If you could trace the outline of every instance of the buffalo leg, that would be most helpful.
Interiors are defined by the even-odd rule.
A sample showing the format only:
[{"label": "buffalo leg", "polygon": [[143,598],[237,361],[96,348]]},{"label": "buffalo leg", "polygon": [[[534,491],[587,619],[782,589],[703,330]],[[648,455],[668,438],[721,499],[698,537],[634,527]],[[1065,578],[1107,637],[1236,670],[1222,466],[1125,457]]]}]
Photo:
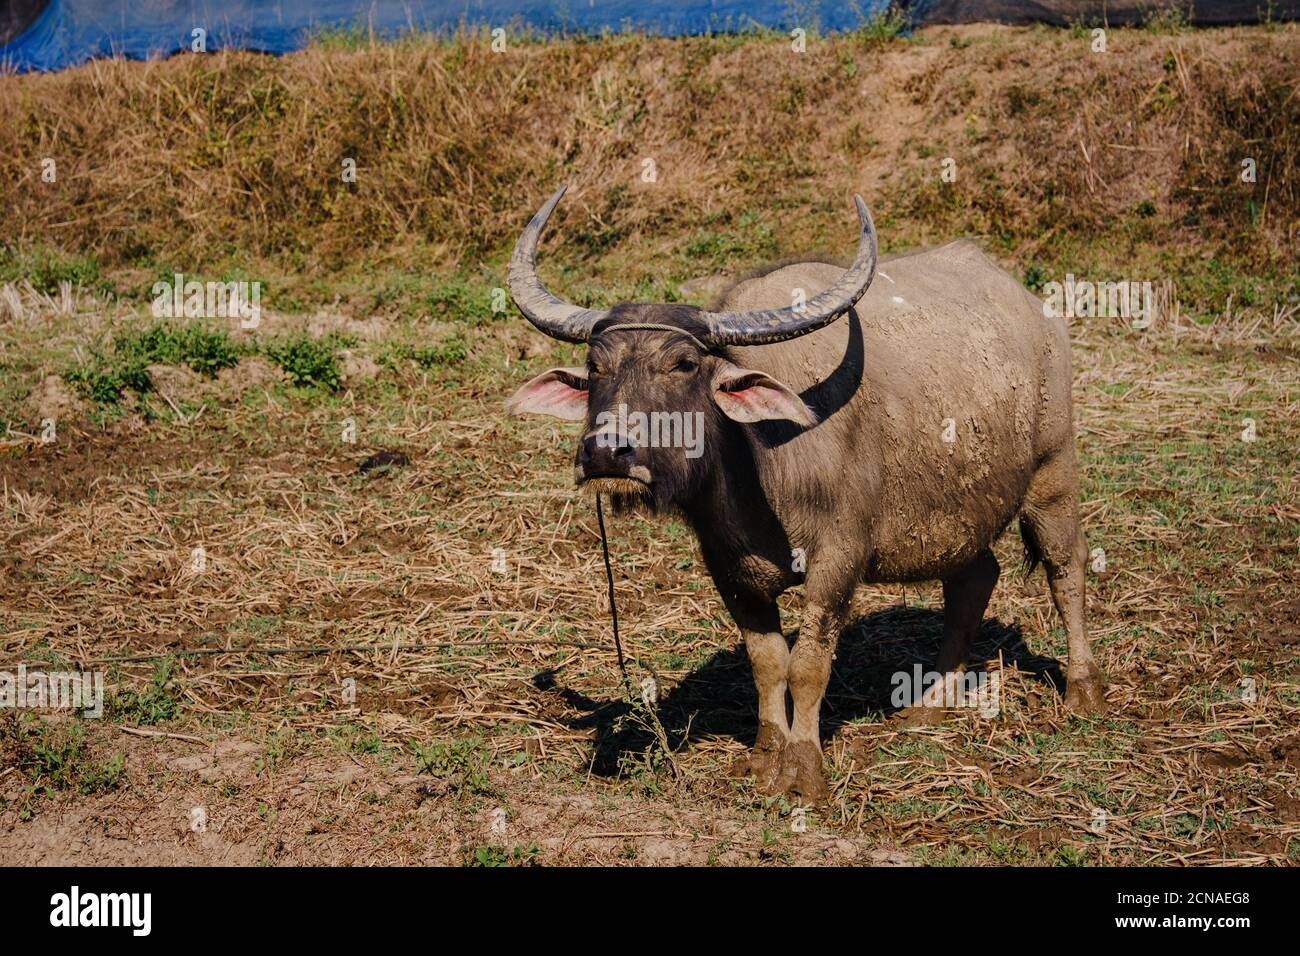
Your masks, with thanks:
[{"label": "buffalo leg", "polygon": [[1040,554],[1047,573],[1052,599],[1067,632],[1068,650],[1066,708],[1074,713],[1105,713],[1104,681],[1089,646],[1085,620],[1085,584],[1087,548],[1077,517],[1077,498],[1073,479],[1075,472],[1073,455],[1059,457],[1038,470],[1031,484],[1020,520],[1028,543]]},{"label": "buffalo leg", "polygon": [[788,680],[793,703],[793,717],[789,739],[783,754],[778,788],[813,802],[822,802],[829,794],[821,749],[819,722],[820,709],[829,678],[834,651],[845,620],[851,591],[819,599],[816,588],[810,582],[807,605],[802,619],[799,637],[790,655]]},{"label": "buffalo leg", "polygon": [[904,709],[900,717],[910,724],[930,723],[940,720],[944,706],[951,706],[959,686],[959,675],[965,670],[971,645],[977,635],[990,598],[999,576],[999,565],[991,550],[985,549],[959,571],[943,580],[944,612],[943,635],[935,668],[942,678],[928,689],[920,701]]},{"label": "buffalo leg", "polygon": [[943,580],[944,612],[943,638],[939,651],[937,669],[940,674],[963,671],[968,661],[970,647],[979,630],[987,606],[999,576],[999,565],[991,550],[985,549],[960,571]]},{"label": "buffalo leg", "polygon": [[750,662],[758,697],[758,729],[753,750],[737,765],[736,770],[743,775],[754,774],[759,791],[772,792],[779,774],[781,757],[789,732],[786,701],[789,648],[781,630],[779,608],[774,601],[749,601],[737,599],[728,603],[728,607],[741,630]]}]

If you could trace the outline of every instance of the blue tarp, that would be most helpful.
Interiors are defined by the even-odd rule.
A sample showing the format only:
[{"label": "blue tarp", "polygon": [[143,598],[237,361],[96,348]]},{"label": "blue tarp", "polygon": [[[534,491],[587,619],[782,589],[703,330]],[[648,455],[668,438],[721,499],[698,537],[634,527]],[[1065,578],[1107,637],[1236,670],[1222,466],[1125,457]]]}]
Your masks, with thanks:
[{"label": "blue tarp", "polygon": [[[462,26],[472,29],[503,27],[553,33],[595,33],[630,30],[663,35],[740,31],[760,27],[789,31],[795,27],[828,32],[853,29],[889,6],[887,0],[535,0],[0,0],[0,41],[0,70],[43,71],[63,69],[96,57],[122,56],[139,59],[165,56],[193,48],[195,29],[203,29],[206,52],[232,47],[278,54],[299,49],[318,31],[360,29],[388,39],[410,30],[447,33]],[[1078,23],[1139,24],[1158,7],[1190,7],[1191,22],[1201,25],[1300,19],[1300,0],[901,0],[913,23]]]},{"label": "blue tarp", "polygon": [[38,13],[39,2],[25,4],[36,17],[19,35],[0,48],[0,62],[16,72],[59,70],[98,57],[151,58],[191,50],[196,29],[204,29],[207,52],[229,47],[279,54],[301,48],[316,31],[357,27],[388,38],[410,30],[449,32],[462,24],[471,28],[520,27],[550,32],[583,32],[634,30],[669,35],[741,30],[758,26],[787,30],[800,26],[829,31],[851,29],[888,4],[888,0],[557,0],[549,3],[531,0],[203,0],[52,0]]}]

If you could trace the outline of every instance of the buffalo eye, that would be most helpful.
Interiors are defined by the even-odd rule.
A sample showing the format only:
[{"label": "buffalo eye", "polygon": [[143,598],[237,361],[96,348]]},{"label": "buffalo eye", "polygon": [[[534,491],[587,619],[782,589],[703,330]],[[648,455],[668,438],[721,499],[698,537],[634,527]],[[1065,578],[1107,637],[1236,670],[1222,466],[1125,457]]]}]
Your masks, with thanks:
[{"label": "buffalo eye", "polygon": [[677,361],[674,367],[674,371],[684,373],[694,373],[698,368],[698,363],[692,358],[685,357]]}]

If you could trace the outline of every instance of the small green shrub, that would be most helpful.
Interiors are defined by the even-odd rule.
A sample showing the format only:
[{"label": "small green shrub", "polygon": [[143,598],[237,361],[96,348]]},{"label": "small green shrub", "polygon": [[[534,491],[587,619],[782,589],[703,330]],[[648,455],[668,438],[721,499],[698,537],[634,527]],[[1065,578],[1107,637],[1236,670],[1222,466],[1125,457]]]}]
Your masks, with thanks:
[{"label": "small green shrub", "polygon": [[1035,263],[1031,263],[1025,269],[1023,275],[1023,284],[1030,290],[1036,293],[1041,292],[1048,278],[1047,272],[1039,265]]},{"label": "small green shrub", "polygon": [[508,850],[498,846],[477,846],[465,856],[466,867],[493,867],[534,866],[538,864],[541,850],[536,843],[530,843],[527,847],[516,846]]},{"label": "small green shrub", "polygon": [[341,344],[339,339],[332,335],[314,339],[304,332],[267,343],[264,347],[266,356],[287,374],[294,385],[301,387],[317,387],[335,391],[341,386],[341,380],[337,352]]},{"label": "small green shrub", "polygon": [[425,746],[414,740],[410,743],[416,760],[417,772],[437,777],[446,777],[469,770],[481,761],[480,740],[476,738],[461,738],[449,742],[437,741]]},{"label": "small green shrub", "polygon": [[141,691],[121,690],[108,701],[108,715],[110,719],[120,723],[131,723],[137,725],[151,725],[176,718],[180,708],[179,702],[173,695],[170,688],[174,664],[172,658],[166,658],[156,663],[150,684]]},{"label": "small green shrub", "polygon": [[114,352],[122,361],[143,366],[151,364],[186,364],[194,371],[211,377],[222,369],[234,366],[239,360],[240,350],[223,329],[200,324],[178,325],[163,320],[151,326],[119,333],[114,339]]},{"label": "small green shrub", "polygon": [[100,405],[112,404],[118,402],[123,391],[128,388],[142,394],[152,389],[152,380],[144,365],[123,365],[116,362],[114,357],[92,350],[90,363],[66,370],[64,377],[82,396]]},{"label": "small green shrub", "polygon": [[867,47],[886,45],[902,35],[908,26],[908,14],[898,3],[891,3],[888,7],[875,13],[864,19],[860,26],[853,32],[853,36],[861,43]]},{"label": "small green shrub", "polygon": [[472,737],[452,740],[448,742],[437,741],[425,746],[414,740],[410,742],[415,760],[417,772],[440,778],[460,777],[460,787],[469,794],[486,795],[494,792],[488,777],[488,757],[482,748],[482,739]]}]

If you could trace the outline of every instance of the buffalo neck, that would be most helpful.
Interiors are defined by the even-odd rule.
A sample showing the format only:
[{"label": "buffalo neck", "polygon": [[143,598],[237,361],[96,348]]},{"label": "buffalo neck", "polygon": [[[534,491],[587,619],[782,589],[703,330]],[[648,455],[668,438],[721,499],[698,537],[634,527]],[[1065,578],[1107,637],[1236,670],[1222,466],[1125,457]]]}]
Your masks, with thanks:
[{"label": "buffalo neck", "polygon": [[714,575],[735,568],[739,559],[749,555],[764,556],[784,565],[788,563],[789,543],[786,533],[770,503],[756,463],[752,437],[742,425],[722,418],[716,446],[709,456],[710,466],[688,501],[683,504],[682,511],[699,539],[706,562]]}]

